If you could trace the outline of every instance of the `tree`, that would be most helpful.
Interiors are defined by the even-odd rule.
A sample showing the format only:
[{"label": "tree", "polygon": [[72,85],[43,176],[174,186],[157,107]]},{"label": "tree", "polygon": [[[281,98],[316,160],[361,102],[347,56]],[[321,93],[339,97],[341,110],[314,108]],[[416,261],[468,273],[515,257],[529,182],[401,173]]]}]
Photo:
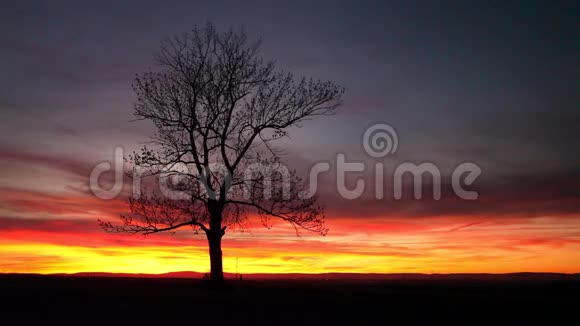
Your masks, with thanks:
[{"label": "tree", "polygon": [[317,203],[315,196],[303,196],[304,184],[294,171],[287,170],[279,158],[279,152],[272,146],[272,142],[288,135],[288,129],[314,117],[333,115],[340,104],[344,90],[329,82],[295,77],[276,68],[273,62],[262,59],[260,52],[260,41],[250,42],[244,32],[231,30],[222,33],[209,24],[203,27],[196,26],[190,33],[165,40],[156,58],[160,69],[137,75],[133,84],[137,99],[134,109],[136,119],[152,121],[157,130],[149,145],[129,156],[134,172],[139,170],[138,176],[152,177],[161,188],[150,187],[129,197],[130,214],[120,215],[121,224],[98,220],[104,231],[149,234],[173,230],[183,227],[191,227],[196,231],[203,231],[207,237],[211,267],[210,280],[223,282],[221,241],[227,228],[239,226],[253,213],[259,215],[265,225],[273,217],[282,219],[293,225],[296,231],[305,230],[326,234],[323,210]]}]

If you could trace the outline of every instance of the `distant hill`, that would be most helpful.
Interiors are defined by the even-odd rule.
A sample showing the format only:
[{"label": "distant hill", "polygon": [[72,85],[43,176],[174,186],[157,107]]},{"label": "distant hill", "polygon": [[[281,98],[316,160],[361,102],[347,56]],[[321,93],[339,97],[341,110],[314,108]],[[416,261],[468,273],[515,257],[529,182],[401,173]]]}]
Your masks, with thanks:
[{"label": "distant hill", "polygon": [[[520,273],[491,274],[485,273],[437,274],[405,273],[390,274],[358,273],[327,273],[317,274],[299,273],[277,274],[257,273],[259,274],[242,274],[243,278],[250,280],[265,279],[294,280],[298,279],[311,280],[549,280],[572,279],[580,280],[580,274],[548,273],[535,273],[524,272]],[[118,273],[96,272],[84,272],[68,274],[60,273],[50,275],[80,277],[102,277],[125,278],[173,278],[200,279],[204,277],[205,273],[194,272],[190,271],[181,271],[158,274],[136,273]],[[226,279],[235,279],[236,274],[224,273]]]},{"label": "distant hill", "polygon": [[85,277],[105,277],[128,278],[189,278],[198,279],[203,278],[204,273],[185,271],[181,272],[173,272],[158,274],[136,273],[121,273],[99,272],[83,272],[67,274],[65,273],[52,274],[50,275],[62,276]]}]

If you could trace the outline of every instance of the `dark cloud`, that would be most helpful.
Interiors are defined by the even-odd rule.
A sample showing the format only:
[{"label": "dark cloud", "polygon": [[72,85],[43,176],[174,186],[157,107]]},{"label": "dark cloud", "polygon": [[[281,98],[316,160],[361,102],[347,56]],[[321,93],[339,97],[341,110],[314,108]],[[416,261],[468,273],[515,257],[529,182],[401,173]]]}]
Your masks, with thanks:
[{"label": "dark cloud", "polygon": [[72,233],[76,232],[79,233],[83,233],[98,230],[100,231],[99,227],[96,221],[88,220],[64,220],[46,219],[32,218],[28,219],[16,218],[0,217],[0,231],[4,232],[7,231],[16,231],[21,230],[32,231],[55,232]]},{"label": "dark cloud", "polygon": [[11,162],[18,164],[30,164],[49,168],[71,173],[79,177],[88,178],[90,172],[94,165],[94,163],[80,160],[82,159],[67,157],[63,155],[53,154],[27,152],[9,148],[0,148],[0,161]]},{"label": "dark cloud", "polygon": [[[426,180],[423,184],[422,198],[418,200],[414,199],[413,194],[414,186],[409,183],[403,184],[403,197],[398,200],[394,199],[392,190],[385,190],[384,199],[375,199],[371,191],[366,192],[360,199],[349,200],[342,198],[336,193],[332,194],[326,193],[321,197],[328,208],[327,215],[333,218],[352,217],[383,219],[406,217],[412,218],[447,217],[453,216],[460,217],[470,216],[485,219],[545,217],[568,217],[574,219],[580,210],[580,176],[561,176],[539,177],[532,176],[524,177],[511,177],[499,178],[494,181],[490,180],[465,188],[469,190],[477,191],[479,195],[478,199],[472,200],[465,200],[460,198],[455,194],[451,185],[447,183],[441,184],[442,196],[440,200],[433,199],[432,192],[432,183]],[[373,190],[374,185],[366,186]]]}]

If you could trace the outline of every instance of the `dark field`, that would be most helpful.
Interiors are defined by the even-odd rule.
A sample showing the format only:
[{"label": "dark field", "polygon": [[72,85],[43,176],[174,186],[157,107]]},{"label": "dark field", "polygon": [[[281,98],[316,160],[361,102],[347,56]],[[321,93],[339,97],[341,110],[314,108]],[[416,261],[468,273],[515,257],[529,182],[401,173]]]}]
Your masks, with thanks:
[{"label": "dark field", "polygon": [[540,322],[549,325],[565,321],[576,324],[580,315],[580,281],[571,279],[535,280],[384,280],[377,281],[315,280],[257,280],[232,282],[222,289],[213,289],[202,280],[178,279],[100,278],[15,275],[1,275],[0,282],[2,325],[11,325],[15,322],[37,321],[42,323],[70,321],[83,325],[91,322],[117,324],[122,322],[165,325],[176,322],[192,325],[201,324],[229,325],[252,324],[270,325],[287,324],[301,325],[308,324],[394,325],[439,323],[469,325],[478,324],[521,324],[525,322]]}]

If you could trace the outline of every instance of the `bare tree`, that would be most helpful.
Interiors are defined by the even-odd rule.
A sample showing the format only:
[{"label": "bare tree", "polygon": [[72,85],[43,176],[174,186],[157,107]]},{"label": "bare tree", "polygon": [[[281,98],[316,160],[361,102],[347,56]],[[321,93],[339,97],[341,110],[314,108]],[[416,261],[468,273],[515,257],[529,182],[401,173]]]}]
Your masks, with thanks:
[{"label": "bare tree", "polygon": [[273,217],[282,219],[294,226],[297,233],[301,229],[325,234],[323,209],[316,204],[316,197],[301,196],[304,185],[294,172],[286,169],[280,162],[278,153],[270,143],[287,135],[288,129],[314,117],[332,115],[339,105],[344,90],[331,83],[310,79],[297,79],[291,74],[277,70],[273,62],[263,60],[259,52],[259,42],[250,42],[245,33],[231,30],[222,33],[209,24],[203,27],[195,27],[190,33],[165,40],[157,57],[160,69],[137,76],[133,85],[137,98],[134,114],[139,119],[153,121],[157,131],[149,146],[129,157],[134,169],[146,170],[145,174],[165,183],[171,191],[146,191],[129,199],[130,214],[122,215],[120,224],[98,221],[105,231],[149,234],[188,227],[203,231],[208,239],[211,266],[210,279],[219,282],[223,281],[221,240],[228,227],[241,224],[251,212],[259,214],[265,224]]}]

